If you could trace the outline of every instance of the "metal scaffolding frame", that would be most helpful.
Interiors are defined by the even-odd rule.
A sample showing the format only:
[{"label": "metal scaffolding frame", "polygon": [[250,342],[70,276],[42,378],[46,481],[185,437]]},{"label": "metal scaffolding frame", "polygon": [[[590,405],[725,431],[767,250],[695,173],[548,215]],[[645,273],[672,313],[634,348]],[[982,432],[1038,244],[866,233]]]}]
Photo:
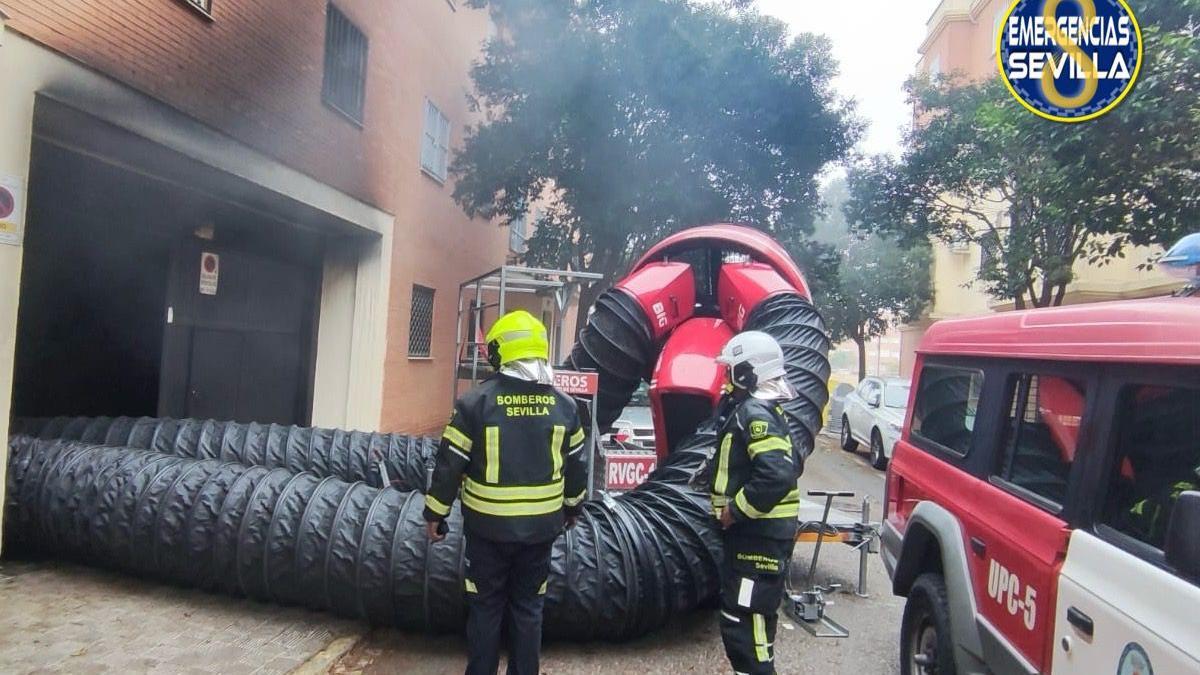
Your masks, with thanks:
[{"label": "metal scaffolding frame", "polygon": [[[459,286],[454,367],[453,398],[457,400],[464,367],[469,367],[469,380],[478,382],[481,369],[485,364],[480,357],[480,348],[485,345],[472,333],[479,331],[484,324],[484,314],[488,309],[495,308],[497,318],[506,312],[508,294],[515,293],[553,297],[554,310],[548,327],[551,359],[554,363],[561,361],[563,314],[582,282],[602,280],[602,274],[509,265],[505,265],[464,282]],[[485,302],[485,292],[495,295],[495,302]],[[473,299],[467,308],[465,300],[473,291]],[[472,319],[464,324],[464,315]]]}]

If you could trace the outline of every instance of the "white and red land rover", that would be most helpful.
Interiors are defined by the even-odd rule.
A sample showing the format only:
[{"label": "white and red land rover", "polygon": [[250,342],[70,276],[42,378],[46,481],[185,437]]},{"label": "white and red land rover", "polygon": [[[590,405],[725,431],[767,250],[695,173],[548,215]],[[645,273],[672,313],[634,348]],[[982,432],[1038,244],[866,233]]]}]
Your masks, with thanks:
[{"label": "white and red land rover", "polygon": [[1058,308],[943,322],[932,326],[919,348],[908,416],[888,472],[882,554],[896,593],[907,598],[901,634],[902,673],[1043,673],[1093,675],[1178,675],[1200,673],[1200,297],[1179,297]]}]

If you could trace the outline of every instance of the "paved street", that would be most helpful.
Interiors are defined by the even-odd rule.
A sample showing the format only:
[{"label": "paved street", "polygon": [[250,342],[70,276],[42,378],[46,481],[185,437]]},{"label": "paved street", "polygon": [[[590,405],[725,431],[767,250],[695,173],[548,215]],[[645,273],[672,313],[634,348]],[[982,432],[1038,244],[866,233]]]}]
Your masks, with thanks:
[{"label": "paved street", "polygon": [[[826,546],[822,550],[817,579],[823,584],[840,583],[846,592],[834,595],[827,613],[852,631],[846,640],[818,640],[783,618],[777,639],[779,673],[786,674],[815,674],[844,673],[862,675],[898,673],[896,654],[903,599],[890,596],[887,576],[878,556],[871,557],[868,580],[869,599],[861,599],[852,594],[857,579],[858,557],[847,545]],[[595,673],[718,673],[728,671],[714,612],[699,612],[679,618],[673,625],[643,639],[625,644],[546,644],[542,670],[549,675]],[[457,637],[431,638],[381,629],[372,633],[334,667],[335,673],[411,673],[415,675],[461,674],[465,661],[465,642]],[[846,489],[872,497],[874,518],[878,518],[884,483],[882,473],[869,468],[863,455],[848,455],[837,448],[834,438],[823,436],[802,480],[802,489]],[[793,567],[795,585],[803,585],[812,546],[799,545]],[[858,498],[836,502],[843,508],[854,512],[860,507]]]},{"label": "paved street", "polygon": [[152,673],[202,675],[209,673],[276,675],[290,672],[326,650],[335,649],[361,632],[361,624],[307,610],[233,598],[141,580],[134,577],[66,563],[5,561],[0,567],[0,671],[7,673]]}]

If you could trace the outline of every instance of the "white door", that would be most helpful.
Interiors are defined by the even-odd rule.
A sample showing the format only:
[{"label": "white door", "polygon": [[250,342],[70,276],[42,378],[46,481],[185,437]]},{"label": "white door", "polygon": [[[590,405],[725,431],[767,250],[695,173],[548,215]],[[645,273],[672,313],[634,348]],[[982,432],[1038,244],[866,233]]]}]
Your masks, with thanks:
[{"label": "white door", "polygon": [[[1066,560],[1061,574],[1055,616],[1055,647],[1052,659],[1052,672],[1056,675],[1090,675],[1112,673],[1116,675],[1193,675],[1200,672],[1200,588],[1089,533],[1077,530],[1071,536]],[[1092,635],[1086,635],[1090,623]]]},{"label": "white door", "polygon": [[848,407],[847,415],[851,424],[853,435],[858,439],[865,442],[869,442],[869,430],[871,413],[868,401],[874,391],[878,391],[878,386],[875,380],[868,378],[861,383],[856,392],[852,406]]},{"label": "white door", "polygon": [[[1092,493],[1097,497],[1095,527],[1073,531],[1061,574],[1055,611],[1052,673],[1067,675],[1194,675],[1200,672],[1200,585],[1177,570],[1196,564],[1185,559],[1170,560],[1166,551],[1174,549],[1177,556],[1186,556],[1190,538],[1200,534],[1186,530],[1189,517],[1182,494],[1200,490],[1200,387],[1200,369],[1178,369],[1162,374],[1112,375],[1109,386],[1118,387],[1118,400],[1109,437],[1115,438],[1115,452],[1104,467]],[[1171,518],[1180,519],[1172,533]]]}]

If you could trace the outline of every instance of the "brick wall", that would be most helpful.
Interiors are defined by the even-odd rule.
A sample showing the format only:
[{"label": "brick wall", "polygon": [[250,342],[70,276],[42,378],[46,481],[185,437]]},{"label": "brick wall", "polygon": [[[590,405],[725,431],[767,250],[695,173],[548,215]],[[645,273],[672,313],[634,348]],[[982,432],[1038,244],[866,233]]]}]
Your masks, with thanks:
[{"label": "brick wall", "polygon": [[360,128],[321,102],[326,0],[213,0],[211,21],[180,0],[0,0],[0,8],[10,15],[9,28],[170,105],[288,165],[384,210],[393,211],[395,169],[387,160],[398,139],[392,122],[399,97],[388,54],[394,52],[399,14],[396,3],[344,0],[337,5],[370,39],[364,125]]},{"label": "brick wall", "polygon": [[[453,178],[441,184],[420,172],[420,148],[425,98],[433,100],[451,122],[450,146],[461,146],[465,128],[478,118],[468,107],[469,69],[491,27],[486,14],[446,0],[336,0],[334,4],[366,34],[369,44],[364,120],[361,128],[321,102],[326,0],[213,0],[211,22],[180,0],[0,0],[10,29],[162,101],[296,169],[394,215],[385,357],[380,427],[387,430],[430,431],[443,425],[450,406],[458,283],[503,264],[508,250],[507,231],[487,222],[467,218],[452,200]],[[410,360],[407,353],[411,289],[413,283],[436,289],[431,358]]]}]

